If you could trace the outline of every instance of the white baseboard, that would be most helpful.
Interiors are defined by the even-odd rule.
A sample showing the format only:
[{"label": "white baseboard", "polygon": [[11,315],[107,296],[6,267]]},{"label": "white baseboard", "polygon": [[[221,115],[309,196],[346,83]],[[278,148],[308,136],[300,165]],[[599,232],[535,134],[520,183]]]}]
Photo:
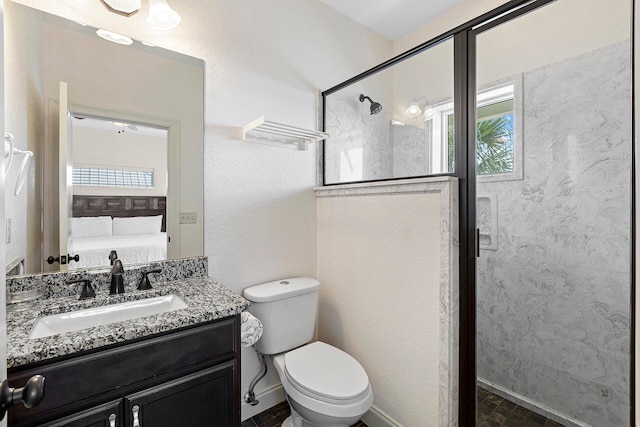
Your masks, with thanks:
[{"label": "white baseboard", "polygon": [[477,381],[479,385],[491,392],[518,405],[535,412],[551,420],[559,423],[568,427],[591,427],[591,425],[578,420],[568,415],[528,398],[482,378],[478,377]]},{"label": "white baseboard", "polygon": [[260,403],[254,406],[247,403],[243,400],[241,404],[241,420],[244,421],[284,401],[285,401],[285,394],[281,384],[277,384],[259,392],[255,397]]},{"label": "white baseboard", "polygon": [[365,423],[366,423],[368,427],[403,427],[400,423],[373,405],[366,414],[360,419]]}]

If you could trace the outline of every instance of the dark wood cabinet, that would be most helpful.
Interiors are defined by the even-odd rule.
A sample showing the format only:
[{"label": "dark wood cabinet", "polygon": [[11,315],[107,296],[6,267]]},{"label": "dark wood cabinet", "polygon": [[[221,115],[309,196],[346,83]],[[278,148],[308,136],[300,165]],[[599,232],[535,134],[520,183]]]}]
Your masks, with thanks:
[{"label": "dark wood cabinet", "polygon": [[45,427],[117,427],[122,425],[118,421],[121,417],[123,404],[123,400],[122,399],[104,404],[63,418],[52,422],[46,423],[41,426]]},{"label": "dark wood cabinet", "polygon": [[240,315],[145,338],[34,365],[9,370],[9,383],[21,384],[37,373],[45,377],[45,394],[41,404],[28,410],[21,405],[13,405],[9,411],[9,426],[64,426],[81,427],[92,426],[120,427],[207,426],[236,427],[240,425]]},{"label": "dark wood cabinet", "polygon": [[234,376],[235,372],[233,363],[228,365],[208,369],[168,383],[139,392],[125,397],[125,421],[130,417],[133,425],[146,426],[181,426],[185,427],[196,426],[224,427],[234,425],[233,395],[234,389]]}]

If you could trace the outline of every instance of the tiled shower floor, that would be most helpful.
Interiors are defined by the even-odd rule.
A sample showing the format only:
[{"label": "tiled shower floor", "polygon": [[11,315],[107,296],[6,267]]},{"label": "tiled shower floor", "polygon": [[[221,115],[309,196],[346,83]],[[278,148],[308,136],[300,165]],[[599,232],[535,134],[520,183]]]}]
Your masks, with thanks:
[{"label": "tiled shower floor", "polygon": [[[280,427],[282,423],[290,414],[289,405],[285,402],[283,402],[251,418],[244,421],[241,425],[241,427]],[[360,421],[351,427],[367,427],[367,425]]]},{"label": "tiled shower floor", "polygon": [[477,393],[478,402],[477,417],[477,427],[562,427],[562,424],[557,423],[503,398],[492,393],[478,386]]}]

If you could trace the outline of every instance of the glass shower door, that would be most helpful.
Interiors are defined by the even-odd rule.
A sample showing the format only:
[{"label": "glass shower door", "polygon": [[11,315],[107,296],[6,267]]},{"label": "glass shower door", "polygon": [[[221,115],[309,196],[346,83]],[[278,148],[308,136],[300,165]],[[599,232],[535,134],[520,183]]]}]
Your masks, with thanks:
[{"label": "glass shower door", "polygon": [[476,224],[479,231],[479,256],[476,269],[476,360],[478,395],[477,425],[510,420],[512,425],[529,425],[523,419],[555,425],[630,426],[630,332],[632,111],[631,106],[631,3],[627,0],[598,1],[560,0],[502,24],[476,29]]}]

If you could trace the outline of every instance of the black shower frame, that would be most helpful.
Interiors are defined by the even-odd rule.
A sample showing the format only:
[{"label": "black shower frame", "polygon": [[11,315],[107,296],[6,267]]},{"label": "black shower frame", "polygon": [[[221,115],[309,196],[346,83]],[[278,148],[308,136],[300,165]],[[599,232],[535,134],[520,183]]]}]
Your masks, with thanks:
[{"label": "black shower frame", "polygon": [[[476,85],[475,75],[476,53],[475,41],[478,34],[557,0],[512,0],[496,8],[421,44],[339,84],[322,92],[322,128],[326,132],[326,96],[423,52],[440,43],[454,39],[454,135],[466,135],[465,139],[455,137],[455,172],[450,173],[360,181],[356,183],[365,183],[444,176],[456,176],[459,181],[459,278],[460,282],[459,377],[459,426],[476,426],[476,283],[477,231],[474,219],[476,215],[475,172],[475,107]],[[632,95],[632,157],[631,180],[631,213],[630,332],[630,427],[636,427],[635,417],[636,303],[636,187],[635,100],[635,3],[631,0]],[[346,184],[350,182],[325,183],[326,153],[325,143],[322,142],[322,185],[326,187]]]}]

